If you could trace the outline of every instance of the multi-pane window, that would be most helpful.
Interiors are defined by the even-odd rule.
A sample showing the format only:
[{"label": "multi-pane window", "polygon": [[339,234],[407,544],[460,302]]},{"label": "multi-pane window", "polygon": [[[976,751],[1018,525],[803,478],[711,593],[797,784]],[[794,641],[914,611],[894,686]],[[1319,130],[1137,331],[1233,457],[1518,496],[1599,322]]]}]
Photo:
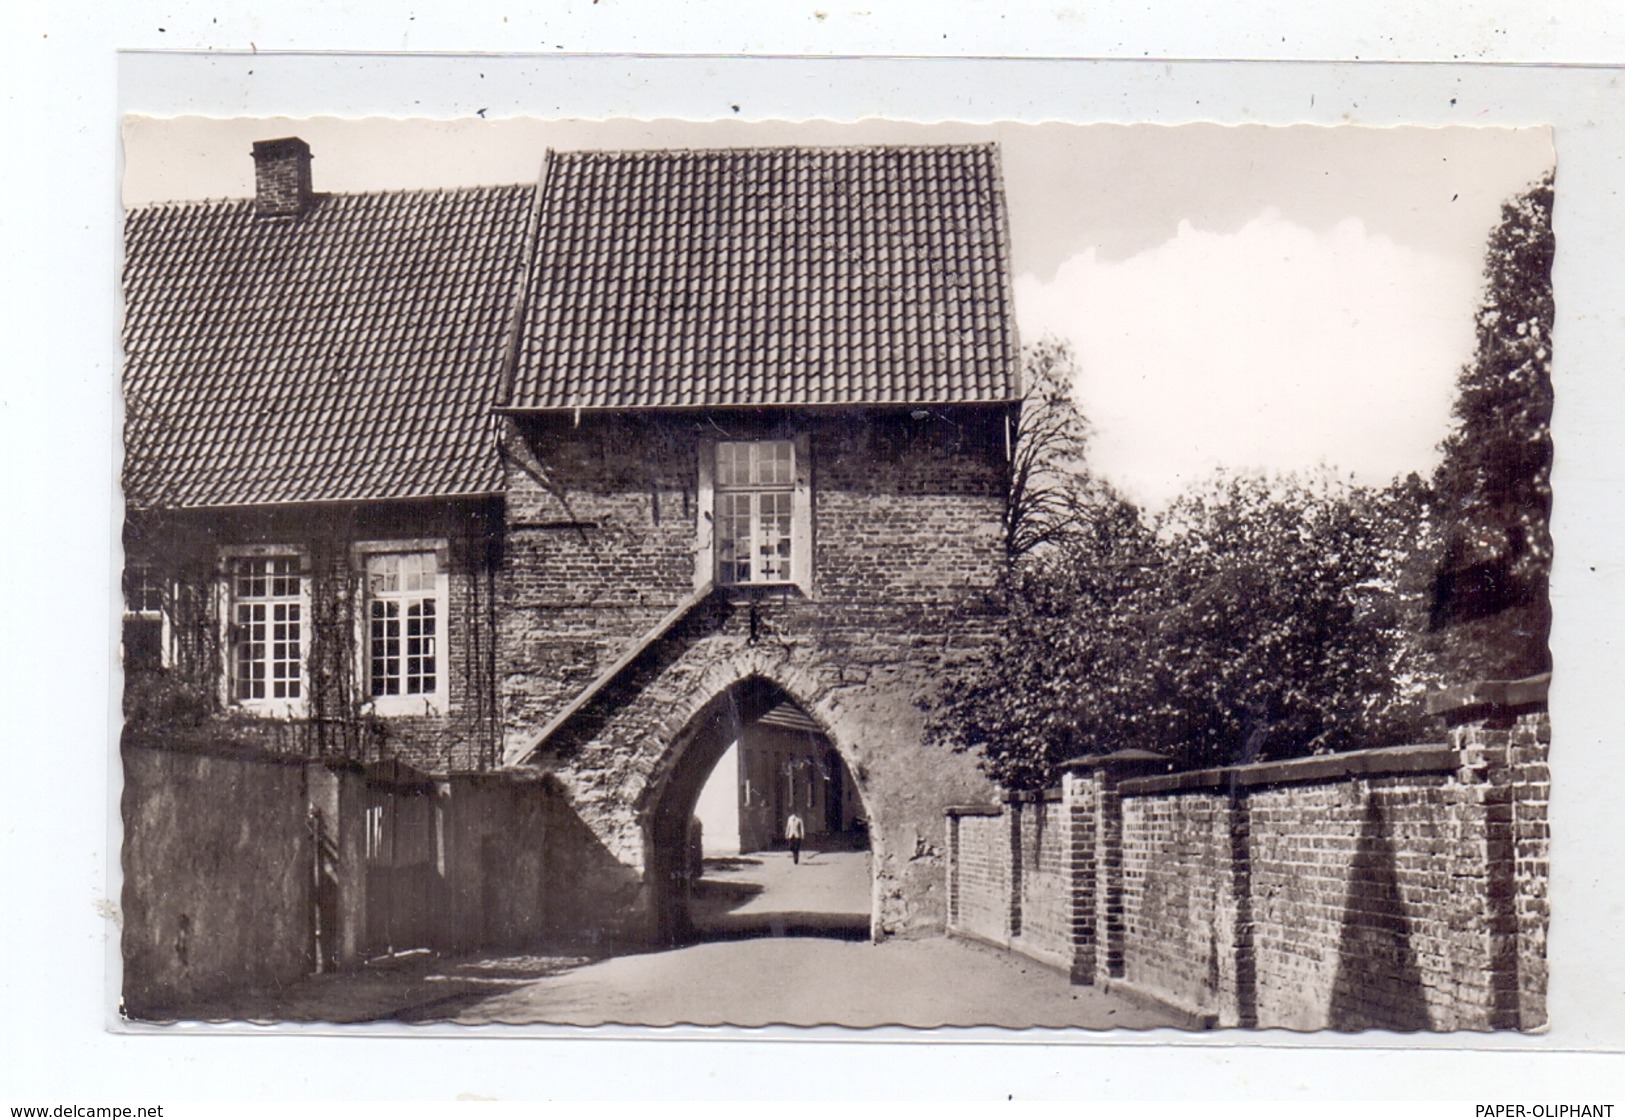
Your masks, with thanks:
[{"label": "multi-pane window", "polygon": [[134,563],[126,566],[123,575],[123,588],[125,603],[122,631],[124,665],[127,670],[156,670],[162,668],[164,624],[162,584],[151,565]]},{"label": "multi-pane window", "polygon": [[432,696],[438,691],[439,671],[437,638],[440,614],[438,596],[438,566],[434,552],[374,553],[366,557],[369,687],[371,697]]},{"label": "multi-pane window", "polygon": [[301,697],[304,626],[304,612],[299,559],[294,556],[241,556],[230,560],[232,643],[232,697],[239,702],[297,700]]},{"label": "multi-pane window", "polygon": [[770,583],[789,582],[793,577],[795,476],[794,445],[790,439],[748,442],[723,442],[716,445],[715,512],[718,581],[724,584]]}]

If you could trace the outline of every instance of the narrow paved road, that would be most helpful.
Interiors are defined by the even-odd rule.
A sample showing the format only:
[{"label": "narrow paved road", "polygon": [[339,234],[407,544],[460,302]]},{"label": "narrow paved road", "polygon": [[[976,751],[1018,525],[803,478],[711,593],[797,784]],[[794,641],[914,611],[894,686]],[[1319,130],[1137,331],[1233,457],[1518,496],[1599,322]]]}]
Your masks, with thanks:
[{"label": "narrow paved road", "polygon": [[1069,982],[1054,970],[985,946],[942,938],[874,944],[868,941],[871,882],[868,852],[811,852],[794,866],[787,853],[766,853],[709,861],[691,911],[696,924],[711,940],[672,950],[615,955],[551,953],[491,955],[444,961],[424,953],[378,962],[357,971],[316,976],[279,990],[243,993],[177,1014],[180,1018],[361,1022],[386,1021],[576,1025],[732,1025],[957,1026],[1141,1028],[1175,1025],[1165,1015]]},{"label": "narrow paved road", "polygon": [[868,851],[824,851],[808,849],[796,865],[787,852],[760,852],[742,856],[706,859],[705,871],[692,896],[691,918],[702,936],[737,936],[749,934],[821,933],[867,939],[872,908],[872,881]]},{"label": "narrow paved road", "polygon": [[873,944],[814,937],[772,937],[699,944],[675,950],[608,959],[514,986],[498,994],[423,1007],[405,1017],[419,1021],[448,1019],[461,1023],[508,1023],[762,1026],[775,1024],[867,1027],[893,1024],[918,1027],[961,1026],[1144,1028],[1173,1025],[1171,1019],[1085,987],[1073,987],[1062,975],[1029,961],[976,945],[941,938]]}]

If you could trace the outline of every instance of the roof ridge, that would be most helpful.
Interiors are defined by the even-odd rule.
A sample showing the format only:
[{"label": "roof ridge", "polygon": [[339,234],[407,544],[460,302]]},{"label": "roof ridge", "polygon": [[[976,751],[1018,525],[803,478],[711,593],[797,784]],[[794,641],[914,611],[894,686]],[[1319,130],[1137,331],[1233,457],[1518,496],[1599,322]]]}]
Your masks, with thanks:
[{"label": "roof ridge", "polygon": [[878,143],[836,145],[729,145],[710,147],[574,149],[550,149],[557,156],[631,156],[775,154],[789,153],[830,154],[861,152],[966,152],[998,149],[998,140],[973,142],[904,144]]},{"label": "roof ridge", "polygon": [[[903,144],[877,143],[840,145],[729,145],[712,147],[569,149],[548,149],[555,156],[569,158],[650,158],[692,155],[722,155],[843,154],[873,152],[934,153],[998,150],[997,140],[979,142]],[[539,183],[532,180],[512,183],[471,184],[437,187],[389,188],[352,191],[315,191],[312,199],[388,198],[410,196],[449,195],[480,192],[535,189]],[[174,209],[223,208],[253,204],[254,196],[157,200],[124,207],[128,214]]]},{"label": "roof ridge", "polygon": [[[395,188],[352,191],[317,191],[312,193],[312,200],[380,199],[412,196],[469,195],[491,192],[535,190],[536,181],[515,183],[475,184],[441,187]],[[162,200],[126,206],[125,213],[130,214],[176,209],[251,207],[255,201],[253,196],[182,200]]]}]

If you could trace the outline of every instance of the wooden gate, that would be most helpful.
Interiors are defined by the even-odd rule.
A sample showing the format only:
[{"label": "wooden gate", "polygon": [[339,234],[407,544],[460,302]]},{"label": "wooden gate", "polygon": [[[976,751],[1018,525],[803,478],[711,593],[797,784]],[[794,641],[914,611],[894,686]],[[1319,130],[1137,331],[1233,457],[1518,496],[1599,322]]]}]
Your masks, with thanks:
[{"label": "wooden gate", "polygon": [[366,786],[366,915],[363,957],[374,958],[432,946],[442,855],[433,783],[427,777],[399,763],[391,761],[368,767]]}]

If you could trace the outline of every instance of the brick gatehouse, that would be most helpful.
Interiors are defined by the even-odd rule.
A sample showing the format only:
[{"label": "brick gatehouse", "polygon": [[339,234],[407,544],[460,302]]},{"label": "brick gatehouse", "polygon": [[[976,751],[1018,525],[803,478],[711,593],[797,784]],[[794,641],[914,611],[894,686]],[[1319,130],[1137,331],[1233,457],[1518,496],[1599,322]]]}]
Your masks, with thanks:
[{"label": "brick gatehouse", "polygon": [[[360,817],[311,793],[317,880],[308,903],[339,961],[363,952],[370,881],[412,898],[459,944],[498,924],[509,938],[565,932],[644,938],[682,934],[682,843],[699,785],[730,741],[773,709],[820,729],[855,784],[873,851],[875,936],[939,933],[944,925],[944,807],[990,795],[973,759],[926,746],[922,705],[957,661],[980,651],[990,628],[985,599],[1001,568],[1008,450],[1020,394],[998,150],[991,146],[550,153],[537,185],[339,195],[314,191],[308,146],[293,138],[258,143],[256,199],[143,207],[128,216],[125,281],[127,749],[306,761],[311,791],[354,780],[374,798]],[[179,914],[152,889],[148,928],[127,932],[127,955],[163,943]],[[495,806],[529,805],[505,836]],[[127,819],[141,820],[139,789],[127,793]],[[461,913],[477,896],[484,926]]]}]

